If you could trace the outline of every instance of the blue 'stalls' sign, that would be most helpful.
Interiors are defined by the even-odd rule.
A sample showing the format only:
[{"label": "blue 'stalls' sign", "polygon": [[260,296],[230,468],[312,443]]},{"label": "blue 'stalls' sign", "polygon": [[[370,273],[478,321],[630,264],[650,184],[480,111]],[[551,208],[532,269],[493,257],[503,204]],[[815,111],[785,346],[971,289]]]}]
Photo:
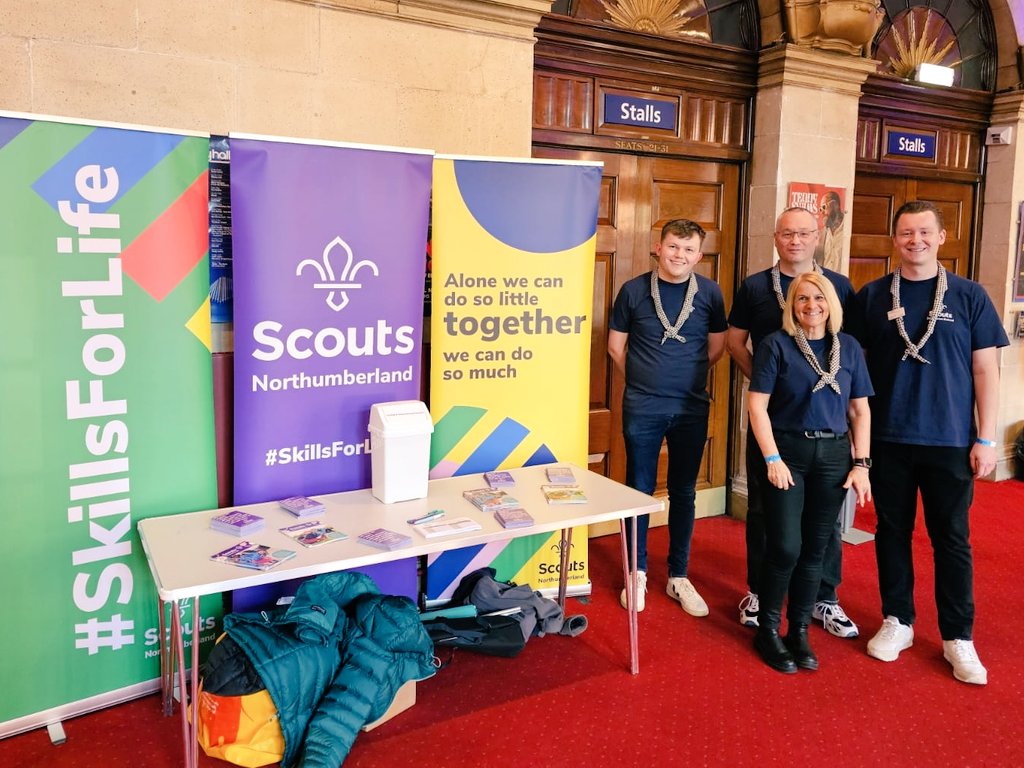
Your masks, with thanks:
[{"label": "blue 'stalls' sign", "polygon": [[890,131],[888,135],[887,148],[887,154],[917,157],[927,159],[935,159],[935,135],[896,131]]},{"label": "blue 'stalls' sign", "polygon": [[671,101],[605,93],[604,98],[604,123],[649,127],[675,131],[677,108],[676,101]]}]

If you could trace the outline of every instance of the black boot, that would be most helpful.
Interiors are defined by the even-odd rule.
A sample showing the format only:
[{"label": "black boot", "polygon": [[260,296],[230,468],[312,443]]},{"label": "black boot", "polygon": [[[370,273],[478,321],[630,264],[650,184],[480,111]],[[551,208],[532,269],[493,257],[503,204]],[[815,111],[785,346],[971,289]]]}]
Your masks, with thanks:
[{"label": "black boot", "polygon": [[782,641],[777,630],[760,626],[754,638],[754,648],[766,664],[777,671],[787,674],[793,674],[798,670],[793,657]]},{"label": "black boot", "polygon": [[807,633],[807,624],[791,624],[784,640],[784,645],[791,653],[796,665],[800,668],[808,670],[817,670],[819,666],[818,660],[809,644]]}]

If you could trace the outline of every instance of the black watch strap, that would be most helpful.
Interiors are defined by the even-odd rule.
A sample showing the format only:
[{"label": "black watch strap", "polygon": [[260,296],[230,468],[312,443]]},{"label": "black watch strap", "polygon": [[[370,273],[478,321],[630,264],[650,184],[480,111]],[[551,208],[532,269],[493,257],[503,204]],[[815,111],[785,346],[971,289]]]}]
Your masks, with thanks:
[{"label": "black watch strap", "polygon": [[872,466],[872,461],[870,457],[862,457],[860,458],[854,458],[853,463],[854,466],[862,467],[870,469]]}]

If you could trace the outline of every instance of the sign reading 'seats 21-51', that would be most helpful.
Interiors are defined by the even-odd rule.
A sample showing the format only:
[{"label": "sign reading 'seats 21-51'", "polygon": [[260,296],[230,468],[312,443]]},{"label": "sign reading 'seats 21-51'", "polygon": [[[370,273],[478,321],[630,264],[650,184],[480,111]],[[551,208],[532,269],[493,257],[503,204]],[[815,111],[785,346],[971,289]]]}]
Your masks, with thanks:
[{"label": "sign reading 'seats 21-51'", "polygon": [[887,155],[894,155],[914,157],[932,160],[936,155],[936,138],[934,134],[895,130],[889,130],[887,137]]},{"label": "sign reading 'seats 21-51'", "polygon": [[655,128],[674,131],[676,126],[677,112],[677,100],[655,99],[638,96],[604,93],[604,123]]}]

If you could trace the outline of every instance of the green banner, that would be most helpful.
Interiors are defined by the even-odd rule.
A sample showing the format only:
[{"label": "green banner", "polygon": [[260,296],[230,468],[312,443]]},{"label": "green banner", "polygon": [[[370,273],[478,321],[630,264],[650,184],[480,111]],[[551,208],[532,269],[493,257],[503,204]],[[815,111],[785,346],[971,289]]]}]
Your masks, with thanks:
[{"label": "green banner", "polygon": [[[208,138],[0,115],[0,308],[4,330],[0,355],[0,522],[5,550],[0,561],[0,581],[5,587],[6,631],[0,634],[3,693],[0,697],[0,736],[6,722],[148,681],[159,676],[156,594],[135,528],[140,519],[216,506],[216,490],[210,343],[207,214]],[[201,639],[213,638],[221,607],[218,599],[204,601]]]}]

